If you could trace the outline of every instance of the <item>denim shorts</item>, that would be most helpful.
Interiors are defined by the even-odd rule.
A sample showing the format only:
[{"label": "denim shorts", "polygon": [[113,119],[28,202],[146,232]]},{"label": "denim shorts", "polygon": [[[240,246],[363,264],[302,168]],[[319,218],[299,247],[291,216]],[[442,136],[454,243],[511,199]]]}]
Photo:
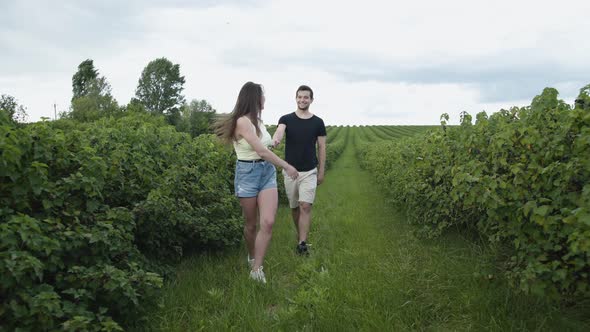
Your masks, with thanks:
[{"label": "denim shorts", "polygon": [[258,193],[266,189],[273,188],[277,188],[276,171],[275,166],[271,163],[266,161],[254,162],[249,162],[237,161],[236,166],[234,183],[235,195],[242,198],[252,197],[256,197]]}]

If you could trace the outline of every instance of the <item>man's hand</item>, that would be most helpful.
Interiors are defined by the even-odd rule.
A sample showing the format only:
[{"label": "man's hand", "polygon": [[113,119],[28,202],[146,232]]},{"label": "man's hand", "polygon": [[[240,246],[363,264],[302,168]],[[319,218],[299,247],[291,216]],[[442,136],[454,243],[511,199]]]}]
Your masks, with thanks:
[{"label": "man's hand", "polygon": [[272,147],[275,148],[281,143],[280,140],[276,139],[273,139],[273,142]]},{"label": "man's hand", "polygon": [[318,173],[317,180],[317,184],[318,186],[322,184],[324,180],[324,174],[322,173]]}]

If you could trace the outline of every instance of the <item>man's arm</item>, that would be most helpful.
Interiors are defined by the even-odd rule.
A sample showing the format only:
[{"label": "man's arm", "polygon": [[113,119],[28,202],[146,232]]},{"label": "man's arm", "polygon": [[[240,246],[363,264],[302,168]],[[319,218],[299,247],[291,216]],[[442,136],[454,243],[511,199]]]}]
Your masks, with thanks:
[{"label": "man's arm", "polygon": [[278,167],[282,167],[292,179],[296,179],[298,177],[298,173],[296,169],[267,148],[267,147],[263,145],[259,137],[258,137],[250,119],[244,116],[237,120],[236,133],[238,137],[243,137],[246,141],[255,151],[261,158],[272,163],[273,164]]},{"label": "man's arm", "polygon": [[273,136],[273,147],[274,147],[278,146],[281,142],[284,136],[286,125],[281,123],[282,124],[279,124]]},{"label": "man's arm", "polygon": [[326,155],[326,136],[318,136],[317,141],[318,148],[319,162],[318,168],[317,184],[319,185],[323,182],[324,178],[325,169]]}]

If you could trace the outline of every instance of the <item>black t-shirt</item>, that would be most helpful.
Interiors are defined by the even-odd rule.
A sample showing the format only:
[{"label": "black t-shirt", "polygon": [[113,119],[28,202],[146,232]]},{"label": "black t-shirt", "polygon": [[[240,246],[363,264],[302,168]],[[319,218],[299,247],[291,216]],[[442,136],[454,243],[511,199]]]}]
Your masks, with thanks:
[{"label": "black t-shirt", "polygon": [[326,129],[322,119],[314,115],[308,119],[301,119],[294,112],[283,116],[279,120],[279,125],[284,124],[286,128],[285,160],[299,171],[303,172],[312,170],[317,166],[318,162],[316,151],[316,147],[317,137],[322,136],[326,136]]}]

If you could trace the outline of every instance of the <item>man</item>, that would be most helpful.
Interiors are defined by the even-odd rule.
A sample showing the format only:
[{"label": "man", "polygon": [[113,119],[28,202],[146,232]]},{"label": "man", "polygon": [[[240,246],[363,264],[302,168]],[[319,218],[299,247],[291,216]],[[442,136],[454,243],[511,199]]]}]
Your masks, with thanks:
[{"label": "man", "polygon": [[[285,187],[298,237],[298,244],[295,251],[301,255],[309,255],[307,239],[311,223],[311,213],[317,186],[323,182],[324,178],[326,151],[326,130],[323,120],[310,112],[309,108],[313,101],[313,89],[303,84],[296,91],[297,110],[280,118],[278,126],[273,137],[274,146],[278,145],[286,133],[285,154],[285,161],[294,166],[299,173],[299,177],[294,180],[290,178],[283,172]],[[316,153],[316,143],[319,157]]]}]

